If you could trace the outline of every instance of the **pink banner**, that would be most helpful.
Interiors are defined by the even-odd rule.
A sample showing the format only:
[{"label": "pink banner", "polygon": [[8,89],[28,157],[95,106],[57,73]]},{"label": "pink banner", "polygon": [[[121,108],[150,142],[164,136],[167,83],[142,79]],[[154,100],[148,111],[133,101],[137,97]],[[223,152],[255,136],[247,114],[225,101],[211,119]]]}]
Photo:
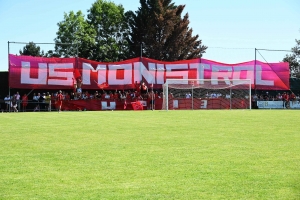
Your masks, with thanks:
[{"label": "pink banner", "polygon": [[143,81],[155,88],[161,88],[167,79],[175,78],[178,79],[206,79],[217,80],[221,82],[232,79],[250,79],[252,84],[252,89],[265,90],[289,90],[289,63],[265,63],[258,61],[252,61],[234,64],[228,64],[202,59],[197,59],[169,62],[159,61],[147,58],[136,58],[119,62],[107,63],[100,62],[79,58],[50,58],[10,55],[9,84],[11,88],[40,89],[73,89],[76,80],[79,76],[82,81],[82,89],[134,89],[136,83]]}]

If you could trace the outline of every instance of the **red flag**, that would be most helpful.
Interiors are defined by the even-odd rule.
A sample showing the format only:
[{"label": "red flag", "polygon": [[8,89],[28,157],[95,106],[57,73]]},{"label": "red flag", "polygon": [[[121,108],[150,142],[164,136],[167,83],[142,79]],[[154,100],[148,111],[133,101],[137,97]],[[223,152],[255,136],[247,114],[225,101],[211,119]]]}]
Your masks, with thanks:
[{"label": "red flag", "polygon": [[104,82],[100,84],[98,84],[98,87],[102,89],[105,88],[109,87],[108,83]]},{"label": "red flag", "polygon": [[131,102],[132,106],[134,110],[143,110],[143,104],[139,101],[135,102]]},{"label": "red flag", "polygon": [[74,69],[74,73],[73,71],[74,75],[74,78],[77,79],[81,77],[81,75],[78,69]]}]

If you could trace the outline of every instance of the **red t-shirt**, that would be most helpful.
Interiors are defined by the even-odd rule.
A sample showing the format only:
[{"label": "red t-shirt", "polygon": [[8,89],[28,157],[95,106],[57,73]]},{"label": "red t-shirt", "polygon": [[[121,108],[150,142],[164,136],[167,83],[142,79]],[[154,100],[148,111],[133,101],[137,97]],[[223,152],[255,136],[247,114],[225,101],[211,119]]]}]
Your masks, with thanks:
[{"label": "red t-shirt", "polygon": [[23,106],[27,106],[28,102],[28,97],[24,95],[23,97],[22,95],[22,102]]},{"label": "red t-shirt", "polygon": [[114,93],[114,98],[115,100],[119,99],[119,97],[118,93]]},{"label": "red t-shirt", "polygon": [[63,99],[63,95],[62,94],[58,94],[57,97],[57,101],[62,101]]},{"label": "red t-shirt", "polygon": [[288,95],[284,94],[282,96],[282,100],[286,100],[287,96]]},{"label": "red t-shirt", "polygon": [[296,98],[295,94],[292,93],[290,96],[290,100],[295,100]]}]

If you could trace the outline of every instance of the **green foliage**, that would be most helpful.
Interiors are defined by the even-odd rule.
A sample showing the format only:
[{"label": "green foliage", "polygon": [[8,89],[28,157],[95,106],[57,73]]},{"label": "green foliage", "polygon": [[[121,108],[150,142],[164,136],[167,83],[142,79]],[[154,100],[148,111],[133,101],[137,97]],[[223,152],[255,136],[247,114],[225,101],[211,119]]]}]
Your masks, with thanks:
[{"label": "green foliage", "polygon": [[296,38],[296,46],[291,49],[293,53],[285,56],[286,57],[282,60],[285,62],[289,62],[290,68],[290,73],[291,77],[293,77],[300,78],[300,40],[297,40]]},{"label": "green foliage", "polygon": [[130,35],[128,40],[131,48],[131,57],[141,56],[141,44],[143,48],[142,53],[144,57],[167,61],[172,61],[196,58],[201,57],[207,47],[202,45],[200,40],[198,40],[198,35],[192,37],[192,29],[188,27],[189,23],[188,14],[181,16],[185,6],[183,5],[175,6],[172,0],[140,0],[141,7],[134,13],[130,10],[126,15],[131,30]]},{"label": "green foliage", "polygon": [[[203,45],[198,35],[192,36],[193,31],[189,26],[188,14],[181,16],[184,9],[184,5],[175,6],[172,0],[140,0],[141,6],[136,12],[130,11],[125,13],[122,5],[117,5],[111,1],[101,0],[96,0],[88,11],[87,20],[81,11],[75,12],[64,13],[64,19],[56,25],[58,25],[57,37],[54,39],[55,43],[55,50],[49,50],[45,55],[39,54],[48,57],[82,57],[88,59],[107,62],[118,61],[134,57],[141,56],[141,44],[143,56],[159,60],[172,61],[196,58],[202,57],[207,47]],[[28,53],[24,46],[24,55]],[[37,55],[36,51],[29,54]]]},{"label": "green foliage", "polygon": [[[58,23],[59,29],[55,41],[56,45],[55,50],[56,55],[59,55],[63,57],[73,57],[77,56],[93,60],[110,62],[113,61],[118,61],[127,58],[128,47],[127,42],[124,38],[126,38],[128,30],[126,20],[125,22],[124,8],[120,5],[116,5],[112,2],[103,0],[98,0],[93,3],[91,8],[88,11],[87,20],[80,10],[76,14],[72,11],[68,14],[65,13],[63,21]],[[52,55],[50,51],[48,55]]]},{"label": "green foliage", "polygon": [[88,24],[84,18],[84,16],[80,10],[76,14],[72,11],[68,14],[64,13],[64,20],[58,23],[59,28],[57,33],[57,37],[55,39],[56,46],[55,47],[55,53],[63,57],[75,57],[77,56],[89,59],[92,58],[93,53],[95,46],[95,39],[96,33],[94,29]]},{"label": "green foliage", "polygon": [[89,13],[87,17],[88,19],[88,23],[92,26],[96,33],[95,38],[94,37],[95,43],[94,50],[92,55],[92,59],[96,60],[109,62],[110,61],[119,61],[127,58],[128,51],[128,47],[126,39],[128,32],[128,27],[125,18],[124,9],[122,5],[117,5],[112,2],[103,0],[97,0],[88,11]]},{"label": "green foliage", "polygon": [[44,54],[44,52],[40,50],[40,47],[38,46],[33,42],[30,42],[23,47],[23,51],[21,50],[19,50],[20,55],[24,55],[37,56],[43,56]]},{"label": "green foliage", "polygon": [[300,199],[299,169],[300,161],[300,138],[298,126],[298,112],[291,110],[215,110],[211,111],[203,110],[201,111],[145,111],[137,112],[131,111],[67,112],[1,113],[0,129],[0,199],[187,199]]}]

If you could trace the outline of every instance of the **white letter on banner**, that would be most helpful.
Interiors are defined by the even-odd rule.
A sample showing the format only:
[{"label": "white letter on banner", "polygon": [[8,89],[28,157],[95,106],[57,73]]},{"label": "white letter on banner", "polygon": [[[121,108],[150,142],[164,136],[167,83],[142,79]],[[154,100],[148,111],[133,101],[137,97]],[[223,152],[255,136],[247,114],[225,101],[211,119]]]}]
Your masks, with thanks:
[{"label": "white letter on banner", "polygon": [[[108,65],[109,70],[108,71],[108,84],[111,85],[121,85],[132,84],[132,65],[130,62],[129,64],[113,65]],[[124,79],[117,79],[117,70],[119,69],[123,69],[124,71]]]},{"label": "white letter on banner", "polygon": [[157,70],[156,81],[157,79],[156,83],[159,84],[164,84],[165,82],[164,75],[165,71],[164,64],[157,64]]},{"label": "white letter on banner", "polygon": [[263,85],[274,86],[274,81],[272,80],[262,80],[262,67],[260,65],[256,65],[256,84],[259,85]]},{"label": "white letter on banner", "polygon": [[29,84],[46,85],[47,79],[47,64],[45,63],[38,63],[38,78],[30,78],[30,62],[21,62],[21,84]]},{"label": "white letter on banner", "polygon": [[[210,65],[208,64],[197,63],[193,63],[191,64],[190,65],[190,69],[196,69],[197,71],[197,75],[196,79],[200,79],[204,79],[204,70],[206,69],[210,69]],[[204,84],[204,82],[205,81],[201,80],[200,83],[196,83],[199,84]]]},{"label": "white letter on banner", "polygon": [[92,64],[86,63],[82,63],[82,84],[85,85],[89,85],[91,84],[90,79],[90,71],[94,70],[92,66],[90,65]]},{"label": "white letter on banner", "polygon": [[155,83],[155,74],[156,70],[155,63],[150,63],[148,64],[149,70],[147,70],[147,69],[142,62],[135,62],[134,65],[134,82],[140,82],[142,80],[142,76],[144,77],[148,84]]},{"label": "white letter on banner", "polygon": [[98,71],[98,79],[97,81],[99,81],[96,83],[101,84],[106,83],[107,79],[106,81],[106,72],[107,70],[106,65],[97,65],[96,71]]},{"label": "white letter on banner", "polygon": [[[168,77],[171,77],[171,79],[188,79],[188,72],[187,70],[173,71],[171,70],[178,69],[176,70],[181,69],[188,69],[188,64],[166,64],[166,79],[168,79]],[[188,84],[188,81],[186,80],[180,83],[184,84]]]},{"label": "white letter on banner", "polygon": [[[250,66],[243,65],[245,66],[234,66],[233,79],[241,79],[241,71],[246,71],[247,75],[246,73],[246,78],[244,79],[249,79],[251,80],[251,84],[255,83],[254,82],[254,69],[253,65],[248,65]],[[238,84],[241,82],[239,81],[233,81],[233,84]]]},{"label": "white letter on banner", "polygon": [[[73,85],[73,63],[54,63],[56,64],[51,63],[50,65],[49,63],[49,75],[48,84],[51,85]],[[61,69],[61,70],[72,69],[72,71],[57,71]],[[56,79],[55,78],[59,78],[61,79]],[[62,79],[60,78],[62,78],[66,78],[64,79]]]},{"label": "white letter on banner", "polygon": [[[232,67],[230,66],[224,66],[212,65],[212,72],[211,79],[212,79],[211,83],[214,85],[218,85],[218,82],[219,78],[223,78],[226,84],[229,85],[230,85],[230,83],[229,79],[231,79],[232,73]],[[221,72],[223,71],[228,71],[226,72]]]},{"label": "white letter on banner", "polygon": [[[106,82],[106,65],[98,65],[95,71],[91,64],[87,63],[83,63],[82,66],[82,81],[83,85],[91,85],[91,71],[93,72],[97,72],[98,70],[98,80],[97,84],[101,84],[105,82]],[[95,81],[97,80],[93,80],[93,82]]]}]

